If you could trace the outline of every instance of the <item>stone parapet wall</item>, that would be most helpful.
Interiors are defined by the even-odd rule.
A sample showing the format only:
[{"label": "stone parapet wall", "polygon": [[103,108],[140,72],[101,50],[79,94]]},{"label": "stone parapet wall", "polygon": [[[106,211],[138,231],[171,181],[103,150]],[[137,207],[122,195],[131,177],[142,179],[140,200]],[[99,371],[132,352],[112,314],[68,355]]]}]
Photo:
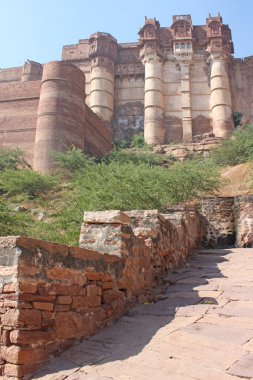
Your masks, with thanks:
[{"label": "stone parapet wall", "polygon": [[[181,209],[181,217],[177,217],[177,225],[173,225],[167,218],[156,211],[134,211],[127,214],[111,212],[89,214],[87,222],[82,226],[80,243],[87,248],[71,247],[23,237],[10,237],[0,238],[0,304],[1,331],[0,340],[0,365],[1,373],[5,379],[29,378],[31,373],[52,357],[81,339],[86,338],[111,324],[137,302],[144,302],[148,299],[150,290],[161,278],[161,276],[184,260],[198,244],[203,234],[201,220],[193,209]],[[91,246],[93,251],[86,247]]]},{"label": "stone parapet wall", "polygon": [[202,214],[205,220],[206,228],[207,233],[206,234],[203,241],[203,245],[212,248],[223,248],[229,246],[233,246],[235,242],[235,238],[236,234],[235,227],[234,202],[234,197],[216,197],[214,198],[207,198],[203,199],[202,204]]}]

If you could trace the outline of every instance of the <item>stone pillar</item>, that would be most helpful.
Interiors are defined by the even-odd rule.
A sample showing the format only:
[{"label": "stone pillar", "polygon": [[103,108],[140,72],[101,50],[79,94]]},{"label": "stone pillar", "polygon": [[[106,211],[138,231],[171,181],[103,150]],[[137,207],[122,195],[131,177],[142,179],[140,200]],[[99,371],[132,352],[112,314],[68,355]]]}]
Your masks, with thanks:
[{"label": "stone pillar", "polygon": [[72,145],[83,150],[84,148],[85,107],[85,77],[82,71],[70,63],[66,62],[59,62],[55,61],[44,65],[39,103],[34,152],[34,169],[42,173],[50,172],[53,167],[53,160],[50,154],[55,151],[63,151]]},{"label": "stone pillar", "polygon": [[143,59],[143,63],[145,66],[145,77],[144,100],[144,138],[146,143],[152,145],[160,144],[164,144],[165,140],[164,115],[164,106],[163,83],[163,58],[159,56],[156,52],[149,52],[144,55]]},{"label": "stone pillar", "polygon": [[227,70],[227,65],[224,56],[220,53],[210,53],[211,69],[211,76],[210,80],[211,94],[211,109],[213,125],[213,131],[216,137],[225,137],[229,135],[234,129],[232,113],[232,107],[230,87],[228,75]]},{"label": "stone pillar", "polygon": [[183,140],[187,142],[192,141],[192,125],[191,108],[190,77],[190,64],[188,63],[182,63],[180,64],[181,74],[181,88],[182,110],[182,118],[183,136]]},{"label": "stone pillar", "polygon": [[117,42],[111,35],[104,33],[94,33],[89,40],[90,44],[91,74],[90,75],[90,109],[108,123],[112,120],[114,109],[114,64],[117,54]]},{"label": "stone pillar", "polygon": [[110,122],[112,118],[113,114],[114,106],[114,74],[113,70],[108,70],[107,68],[94,65],[91,69],[90,84],[90,107],[92,110],[94,112],[104,120]]}]

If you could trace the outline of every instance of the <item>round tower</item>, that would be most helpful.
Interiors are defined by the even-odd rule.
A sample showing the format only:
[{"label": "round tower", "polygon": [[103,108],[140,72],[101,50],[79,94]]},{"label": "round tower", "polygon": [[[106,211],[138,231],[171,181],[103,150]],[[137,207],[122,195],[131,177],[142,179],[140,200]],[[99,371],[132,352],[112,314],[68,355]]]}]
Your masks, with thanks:
[{"label": "round tower", "polygon": [[141,48],[140,53],[140,57],[145,68],[144,102],[144,138],[146,143],[151,145],[162,144],[164,143],[165,136],[164,119],[164,106],[163,83],[163,69],[164,57],[160,47],[159,37],[160,29],[160,23],[155,19],[149,19],[145,18],[145,23],[139,34],[140,38],[139,43]]},{"label": "round tower", "polygon": [[90,78],[90,108],[105,121],[109,122],[112,120],[114,109],[114,65],[117,55],[117,40],[109,34],[99,32],[92,35],[89,40],[90,46],[91,73]]},{"label": "round tower", "polygon": [[145,54],[143,61],[145,68],[145,76],[144,99],[144,138],[146,143],[151,145],[162,144],[164,143],[164,136],[165,132],[164,127],[164,110],[163,87],[163,62],[162,58],[157,55],[156,52],[150,52],[149,54]]},{"label": "round tower", "polygon": [[216,54],[212,53],[210,57],[211,61],[211,75],[210,79],[211,95],[211,109],[213,125],[213,131],[216,137],[225,137],[229,135],[234,129],[231,97],[230,86],[227,71],[226,63],[225,59],[222,54]]},{"label": "round tower", "polygon": [[84,146],[85,105],[85,77],[82,71],[70,63],[54,61],[44,65],[41,87],[35,140],[34,155],[34,161],[33,166],[35,170],[43,173],[50,172],[53,166],[53,160],[50,154],[55,151],[63,151],[72,145],[83,150]]}]

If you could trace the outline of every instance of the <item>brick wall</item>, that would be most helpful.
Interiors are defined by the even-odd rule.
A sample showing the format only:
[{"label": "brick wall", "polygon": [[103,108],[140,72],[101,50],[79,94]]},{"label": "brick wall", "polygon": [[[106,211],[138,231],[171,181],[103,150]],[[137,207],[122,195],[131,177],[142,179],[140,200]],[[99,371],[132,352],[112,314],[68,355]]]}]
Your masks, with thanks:
[{"label": "brick wall", "polygon": [[109,212],[85,214],[86,223],[82,227],[80,240],[82,246],[92,246],[93,250],[86,248],[71,247],[23,237],[12,237],[0,238],[0,305],[1,330],[0,341],[0,369],[5,378],[20,378],[33,372],[51,357],[78,341],[89,336],[110,325],[137,302],[144,302],[148,297],[150,288],[169,270],[183,261],[198,244],[203,232],[198,214],[193,210],[183,208],[177,211],[176,224],[171,224],[171,214],[160,215],[157,211],[136,211],[125,214],[118,212]]}]

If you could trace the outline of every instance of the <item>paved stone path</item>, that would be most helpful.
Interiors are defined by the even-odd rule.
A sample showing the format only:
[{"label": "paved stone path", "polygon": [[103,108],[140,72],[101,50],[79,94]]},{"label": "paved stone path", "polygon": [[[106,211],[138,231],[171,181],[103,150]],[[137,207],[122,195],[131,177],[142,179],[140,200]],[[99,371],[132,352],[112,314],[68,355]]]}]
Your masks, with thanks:
[{"label": "paved stone path", "polygon": [[152,380],[178,380],[195,379],[216,380],[253,379],[253,249],[219,250],[200,251],[194,254],[190,262],[167,277],[167,287],[161,299],[157,303],[137,306],[111,327],[65,352],[33,378],[39,380]]}]

